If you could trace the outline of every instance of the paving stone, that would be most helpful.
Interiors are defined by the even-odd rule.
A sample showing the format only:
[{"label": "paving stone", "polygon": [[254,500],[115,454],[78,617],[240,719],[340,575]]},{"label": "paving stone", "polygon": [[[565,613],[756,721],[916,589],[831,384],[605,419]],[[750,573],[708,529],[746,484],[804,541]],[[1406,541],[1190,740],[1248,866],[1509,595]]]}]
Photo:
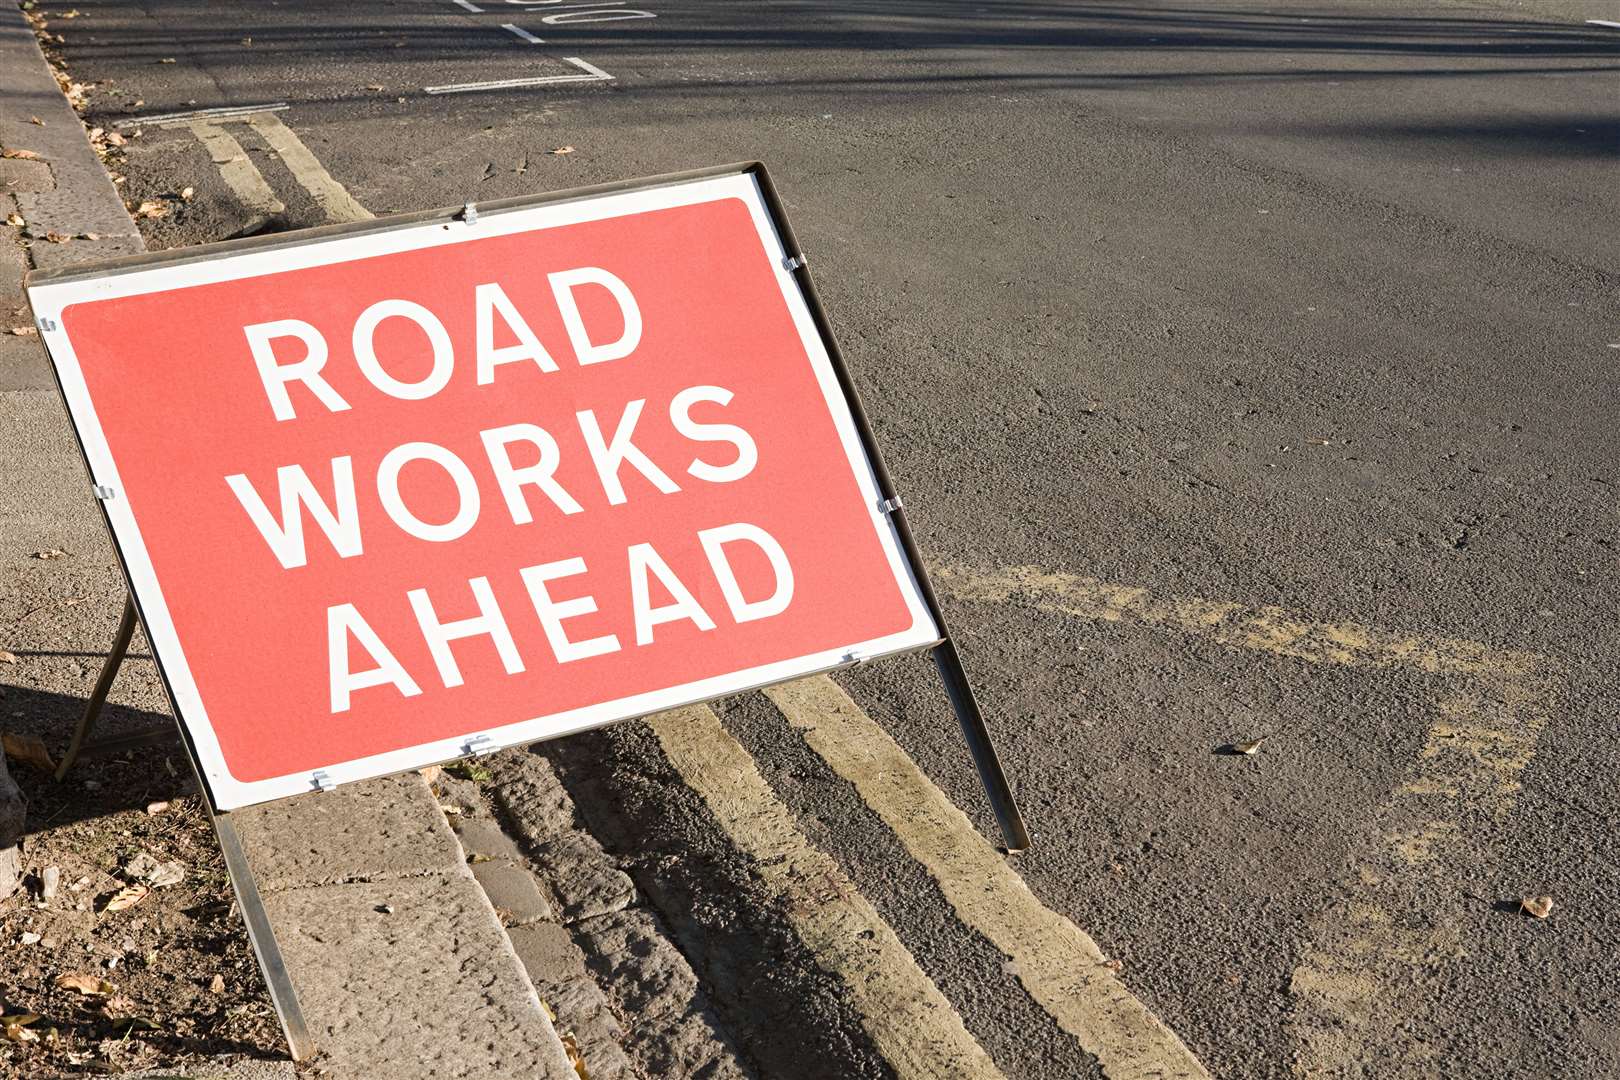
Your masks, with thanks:
[{"label": "paving stone", "polygon": [[632,879],[614,866],[595,839],[582,832],[572,830],[541,843],[535,851],[533,862],[542,879],[555,896],[563,921],[572,922],[623,910],[635,901],[636,891]]},{"label": "paving stone", "polygon": [[414,773],[402,776],[343,785],[333,790],[246,808],[231,813],[262,892],[350,881],[406,877],[464,867],[463,853],[425,782]]},{"label": "paving stone", "polygon": [[521,925],[541,920],[554,921],[556,917],[550,903],[526,866],[505,860],[476,863],[471,867],[473,875],[484,890],[490,902],[508,925]]},{"label": "paving stone", "polygon": [[517,843],[492,818],[459,815],[451,824],[466,855],[482,855],[494,859],[502,858],[519,861],[524,857]]},{"label": "paving stone", "polygon": [[265,899],[288,969],[331,1076],[351,1080],[391,1077],[430,1077],[454,1080],[577,1080],[508,939],[497,924],[482,891],[469,877],[438,876],[327,886],[281,892]]}]

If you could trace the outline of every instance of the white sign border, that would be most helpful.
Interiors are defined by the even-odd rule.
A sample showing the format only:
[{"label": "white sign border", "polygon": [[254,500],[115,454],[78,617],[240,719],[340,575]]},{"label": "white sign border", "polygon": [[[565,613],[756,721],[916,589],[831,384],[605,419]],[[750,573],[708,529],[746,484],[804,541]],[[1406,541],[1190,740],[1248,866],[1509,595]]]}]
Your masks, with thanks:
[{"label": "white sign border", "polygon": [[[751,172],[737,173],[481,213],[474,222],[436,220],[393,228],[381,220],[376,230],[316,238],[303,245],[200,255],[194,260],[29,285],[28,294],[82,448],[93,486],[113,492],[102,504],[158,663],[216,809],[227,810],[309,792],[319,787],[398,773],[484,751],[523,745],[760,687],[938,643],[944,632],[934,619],[915,570],[906,557],[897,526],[881,506],[880,485],[806,297],[788,266],[788,253],[773,222],[761,184]],[[230,774],[194,680],[61,316],[70,305],[278,273],[410,250],[418,250],[730,198],[740,199],[748,208],[825,399],[877,535],[912,618],[912,626],[900,632],[721,675],[320,767],[322,784],[310,770],[253,781],[242,781]]]}]

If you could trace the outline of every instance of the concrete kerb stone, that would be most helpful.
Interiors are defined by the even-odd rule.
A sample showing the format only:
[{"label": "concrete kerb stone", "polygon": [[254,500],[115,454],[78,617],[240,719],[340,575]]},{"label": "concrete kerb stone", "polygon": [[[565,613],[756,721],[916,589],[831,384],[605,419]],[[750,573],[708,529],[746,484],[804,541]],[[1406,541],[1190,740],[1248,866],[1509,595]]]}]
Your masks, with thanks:
[{"label": "concrete kerb stone", "polygon": [[504,859],[477,863],[472,866],[472,873],[506,926],[519,926],[540,921],[555,921],[555,912],[533,876],[525,866]]},{"label": "concrete kerb stone", "polygon": [[[482,760],[492,776],[484,788],[501,813],[502,823],[528,855],[525,862],[556,902],[560,923],[539,922],[509,928],[508,935],[541,995],[554,1009],[559,1029],[574,1032],[593,1077],[615,1077],[619,1062],[645,1076],[704,1076],[716,1080],[741,1080],[748,1074],[716,1023],[693,970],[650,910],[639,906],[634,882],[582,826],[571,798],[543,755],[515,749]],[[478,846],[506,849],[484,833],[489,822],[473,817],[456,826]]]},{"label": "concrete kerb stone", "polygon": [[33,151],[49,166],[52,182],[45,190],[18,191],[18,204],[30,227],[38,232],[55,231],[75,237],[93,233],[97,239],[42,245],[34,253],[34,265],[44,267],[144,252],[144,243],[110,177],[89,142],[77,114],[64,97],[23,12],[17,6],[0,4],[0,140],[8,147]]},{"label": "concrete kerb stone", "polygon": [[15,4],[0,4],[0,146],[37,153],[37,160],[4,159],[0,179],[0,203],[24,217],[26,235],[38,239],[52,232],[71,239],[64,243],[34,242],[24,251],[25,230],[0,225],[0,234],[12,249],[0,263],[0,361],[0,390],[49,388],[54,385],[37,336],[13,336],[6,331],[28,322],[21,278],[28,265],[45,268],[144,252],[144,243],[121,198],[88,139],[77,114],[64,98],[23,12]]}]

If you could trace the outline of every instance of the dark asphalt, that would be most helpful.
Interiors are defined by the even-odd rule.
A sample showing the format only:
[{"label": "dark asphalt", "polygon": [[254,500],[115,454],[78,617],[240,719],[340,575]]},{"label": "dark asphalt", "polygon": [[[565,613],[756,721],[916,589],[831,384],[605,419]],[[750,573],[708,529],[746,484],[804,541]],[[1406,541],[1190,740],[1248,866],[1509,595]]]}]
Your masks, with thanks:
[{"label": "dark asphalt", "polygon": [[[91,119],[285,100],[283,118],[359,201],[380,215],[757,157],[781,187],[925,550],[934,562],[984,572],[1025,564],[1128,586],[1539,655],[1523,715],[1546,715],[1532,756],[1485,805],[1460,794],[1426,872],[1389,862],[1388,808],[1449,701],[1511,697],[1513,688],[1399,666],[1315,664],[1145,624],[1065,617],[1025,594],[1000,603],[946,599],[1039,843],[1016,863],[1038,896],[1124,960],[1123,978],[1220,1077],[1290,1077],[1310,1064],[1295,973],[1314,948],[1343,948],[1359,902],[1380,899],[1397,930],[1368,940],[1443,943],[1366,960],[1385,975],[1355,1053],[1320,1077],[1606,1078],[1620,1075],[1620,881],[1617,629],[1620,625],[1620,246],[1620,34],[1580,23],[1620,15],[1620,3],[1429,5],[1390,3],[732,3],[644,0],[652,19],[545,25],[564,9],[480,0],[481,15],[440,0],[380,5],[77,2],[80,18],[51,20],[75,77],[96,84]],[[747,873],[658,757],[657,742],[634,725],[551,749],[593,823],[622,850],[711,979],[746,1054],[770,1076],[880,1075],[845,1005],[809,972],[795,983],[793,944],[749,903]],[[949,909],[860,799],[810,755],[761,698],[722,711],[811,836],[839,858],[1009,1077],[1098,1075]],[[864,667],[845,685],[983,829],[994,827],[966,754],[920,660]],[[129,195],[198,190],[173,217],[144,223],[152,247],[202,243],[252,227],[189,132],[147,129],[130,145]],[[582,57],[616,81],[439,97],[424,86],[569,72],[561,57]],[[319,211],[257,145],[250,150],[297,226],[320,224]],[[1531,922],[1500,903],[1540,892],[1556,897],[1554,917]],[[1273,736],[1254,759],[1212,752],[1261,732]],[[790,1003],[803,990],[805,1032],[792,1031]],[[1384,887],[1358,883],[1356,867],[1389,873]],[[524,45],[504,21],[547,39]]]}]

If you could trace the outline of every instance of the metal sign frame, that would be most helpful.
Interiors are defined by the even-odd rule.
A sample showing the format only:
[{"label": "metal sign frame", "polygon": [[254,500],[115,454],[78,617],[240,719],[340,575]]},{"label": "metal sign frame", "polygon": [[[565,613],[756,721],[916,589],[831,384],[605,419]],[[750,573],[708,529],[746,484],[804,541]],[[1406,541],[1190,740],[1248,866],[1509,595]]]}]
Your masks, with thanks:
[{"label": "metal sign frame", "polygon": [[[251,251],[270,251],[354,233],[387,231],[433,223],[474,222],[477,216],[736,175],[750,176],[757,184],[771,225],[787,254],[785,264],[800,290],[837,381],[887,516],[919,595],[938,635],[937,640],[905,651],[930,650],[1009,852],[1026,850],[1031,840],[962,662],[926,572],[900,498],[878,450],[873,431],[812,280],[806,258],[788,222],[782,202],[763,164],[751,162],[587,187],[458,208],[422,212],[209,245],[203,249],[146,254],[28,275],[27,288],[145,270],[158,266],[233,256]],[[224,856],[253,947],[294,1060],[308,1059],[316,1049],[229,811],[220,810],[209,787],[165,666],[156,665]],[[145,624],[134,589],[129,590],[118,633],[63,764],[65,774],[96,720],[126,652],[136,613]],[[126,556],[99,490],[98,504],[127,584],[132,580]],[[48,351],[57,324],[36,312],[36,321]],[[82,434],[71,424],[92,488],[96,483]],[[830,671],[865,662],[854,656],[821,670]],[[54,364],[51,368],[66,408],[70,401]],[[719,696],[744,692],[738,687]]]},{"label": "metal sign frame", "polygon": [[[907,571],[937,635],[936,639],[885,651],[881,656],[929,648],[961,726],[1009,850],[1027,848],[1029,839],[965,671],[924,568],[901,503],[878,449],[865,411],[812,280],[807,261],[788,222],[781,200],[762,163],[736,164],[455,208],[415,213],[209,245],[204,248],[145,254],[28,275],[27,283],[31,304],[36,289],[92,279],[100,280],[165,267],[310,246],[321,241],[437,225],[447,228],[513,212],[728,178],[748,177],[756,184],[769,224],[785,253],[784,268],[796,282],[838,386]],[[462,737],[460,751],[371,774],[398,772],[509,745],[528,744],[533,738],[492,740]],[[104,491],[97,489],[102,512],[127,581],[132,580],[128,556],[110,518]],[[49,311],[35,312],[48,351],[60,329]],[[834,663],[794,672],[792,678],[843,668],[867,659],[852,654]],[[727,687],[718,694],[688,699],[685,704],[731,695],[780,681],[772,679],[757,685]],[[178,719],[181,711],[170,672],[160,662],[159,671]],[[201,761],[190,731],[180,723],[181,734],[195,763]],[[75,422],[74,431],[88,472],[92,465],[83,434]],[[198,769],[213,808],[220,806],[203,770]],[[555,733],[564,734],[628,718],[622,716]],[[58,386],[66,405],[70,395],[53,363]],[[318,774],[307,791],[325,786]],[[142,598],[132,589],[130,594],[138,610]],[[142,622],[149,624],[147,611],[140,611]]]}]

